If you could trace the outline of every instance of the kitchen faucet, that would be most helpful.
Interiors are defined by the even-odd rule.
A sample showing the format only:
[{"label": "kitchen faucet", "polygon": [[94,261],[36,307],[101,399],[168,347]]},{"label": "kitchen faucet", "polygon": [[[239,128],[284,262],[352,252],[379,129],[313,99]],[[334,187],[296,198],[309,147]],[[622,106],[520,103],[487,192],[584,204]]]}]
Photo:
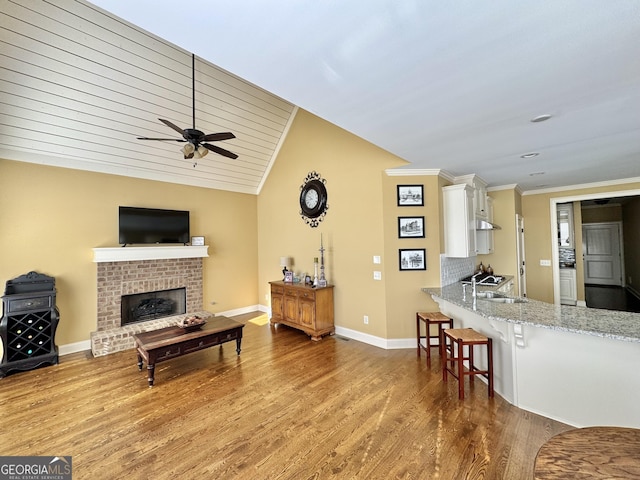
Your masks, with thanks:
[{"label": "kitchen faucet", "polygon": [[476,278],[477,276],[482,274],[482,272],[478,272],[471,277],[472,291],[472,297],[475,299],[477,296],[477,285]]}]

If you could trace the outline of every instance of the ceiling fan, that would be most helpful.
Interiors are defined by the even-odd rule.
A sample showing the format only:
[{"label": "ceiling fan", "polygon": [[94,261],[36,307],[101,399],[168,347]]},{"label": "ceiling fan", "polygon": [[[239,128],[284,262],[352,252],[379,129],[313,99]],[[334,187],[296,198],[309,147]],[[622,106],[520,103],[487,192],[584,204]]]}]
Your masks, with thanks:
[{"label": "ceiling fan", "polygon": [[232,159],[239,158],[236,154],[227,150],[207,142],[227,140],[235,138],[234,134],[230,132],[226,132],[206,134],[195,128],[195,54],[192,54],[192,110],[193,128],[188,128],[182,129],[168,120],[159,118],[159,120],[169,127],[182,135],[182,139],[170,138],[161,138],[137,137],[138,140],[171,141],[182,142],[186,143],[181,149],[185,159],[190,159],[194,158],[198,159],[204,157],[209,150]]}]

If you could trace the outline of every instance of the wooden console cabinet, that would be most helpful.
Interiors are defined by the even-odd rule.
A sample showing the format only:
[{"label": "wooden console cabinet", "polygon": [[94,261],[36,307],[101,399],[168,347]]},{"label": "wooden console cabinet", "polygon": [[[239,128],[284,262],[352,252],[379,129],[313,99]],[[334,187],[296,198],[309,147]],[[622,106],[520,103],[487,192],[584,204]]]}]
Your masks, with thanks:
[{"label": "wooden console cabinet", "polygon": [[274,281],[270,282],[271,288],[271,307],[272,311],[270,323],[274,325],[280,323],[301,330],[310,335],[312,340],[317,341],[321,339],[323,335],[335,333],[334,317],[333,285],[328,285],[327,287],[317,288],[301,284]]}]

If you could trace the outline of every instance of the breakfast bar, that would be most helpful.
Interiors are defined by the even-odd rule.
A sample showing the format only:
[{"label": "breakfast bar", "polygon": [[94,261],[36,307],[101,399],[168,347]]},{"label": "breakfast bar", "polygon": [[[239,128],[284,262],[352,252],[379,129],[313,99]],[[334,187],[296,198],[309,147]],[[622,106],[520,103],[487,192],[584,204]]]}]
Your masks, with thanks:
[{"label": "breakfast bar", "polygon": [[640,408],[637,400],[640,396],[640,314],[636,313],[556,305],[534,300],[503,297],[492,298],[496,288],[477,287],[477,296],[473,296],[471,289],[458,282],[441,288],[422,288],[439,304],[441,312],[455,319],[457,328],[472,328],[494,340],[494,387],[496,392],[515,406],[578,427],[603,425],[640,428]]}]

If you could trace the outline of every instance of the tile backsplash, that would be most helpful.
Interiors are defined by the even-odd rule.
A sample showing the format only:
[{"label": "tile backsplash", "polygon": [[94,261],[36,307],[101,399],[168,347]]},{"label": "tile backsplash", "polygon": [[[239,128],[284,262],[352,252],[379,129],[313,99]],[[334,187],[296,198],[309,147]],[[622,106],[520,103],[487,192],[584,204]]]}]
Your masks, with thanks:
[{"label": "tile backsplash", "polygon": [[440,258],[441,286],[449,285],[459,281],[468,276],[473,274],[475,269],[476,257],[462,258],[458,258],[448,257],[441,253]]},{"label": "tile backsplash", "polygon": [[575,249],[565,248],[560,248],[558,249],[559,253],[559,259],[560,263],[575,263],[576,261]]}]

